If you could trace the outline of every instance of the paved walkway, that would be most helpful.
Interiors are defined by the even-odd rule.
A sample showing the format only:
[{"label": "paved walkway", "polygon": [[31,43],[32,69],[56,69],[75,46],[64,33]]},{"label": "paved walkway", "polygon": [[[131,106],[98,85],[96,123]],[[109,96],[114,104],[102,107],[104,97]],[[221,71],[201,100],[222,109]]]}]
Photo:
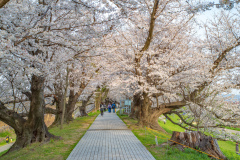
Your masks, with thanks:
[{"label": "paved walkway", "polygon": [[71,153],[67,159],[68,160],[156,160],[145,147],[127,127],[119,117],[114,113],[109,113],[105,112],[103,117],[100,115],[98,116],[89,129],[76,146]]},{"label": "paved walkway", "polygon": [[0,147],[0,152],[2,152],[9,149],[14,143],[11,143],[7,144],[3,146]]}]

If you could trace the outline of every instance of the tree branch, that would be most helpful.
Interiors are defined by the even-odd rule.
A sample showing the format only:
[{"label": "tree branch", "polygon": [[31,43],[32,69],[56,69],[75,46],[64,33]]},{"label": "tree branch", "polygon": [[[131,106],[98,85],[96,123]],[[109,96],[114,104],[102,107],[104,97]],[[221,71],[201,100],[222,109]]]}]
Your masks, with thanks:
[{"label": "tree branch", "polygon": [[11,0],[0,0],[0,8],[1,8],[9,2]]},{"label": "tree branch", "polygon": [[[148,36],[145,43],[143,48],[142,48],[140,52],[144,52],[145,51],[149,48],[153,35],[154,27],[155,25],[156,15],[159,3],[159,0],[155,0],[153,9],[151,15],[150,25],[148,33]],[[166,6],[165,4],[165,6],[164,9]]]},{"label": "tree branch", "polygon": [[15,131],[20,132],[22,131],[22,127],[24,124],[26,120],[23,118],[17,113],[13,111],[8,109],[5,107],[3,102],[1,100],[0,102],[0,120],[2,121],[13,128],[14,128]]}]

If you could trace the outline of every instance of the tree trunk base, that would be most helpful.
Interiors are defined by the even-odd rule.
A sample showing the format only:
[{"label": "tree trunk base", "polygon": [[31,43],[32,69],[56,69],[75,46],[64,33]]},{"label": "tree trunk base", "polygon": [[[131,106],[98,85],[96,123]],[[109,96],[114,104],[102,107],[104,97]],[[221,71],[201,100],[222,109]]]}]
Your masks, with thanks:
[{"label": "tree trunk base", "polygon": [[85,107],[80,107],[79,110],[80,113],[79,117],[89,116],[88,115],[86,112],[86,107],[84,106]]},{"label": "tree trunk base", "polygon": [[[174,146],[174,145],[181,150],[184,150],[185,147],[183,145],[185,145],[195,149],[199,149],[204,152],[205,152],[213,157],[222,159],[227,160],[227,159],[223,154],[220,149],[218,145],[217,140],[210,136],[207,136],[198,131],[196,131],[188,133],[182,132],[178,132],[174,131],[170,140],[170,145]],[[175,143],[176,142],[181,143],[182,145]],[[173,142],[174,140],[175,142]]]},{"label": "tree trunk base", "polygon": [[88,114],[86,113],[82,113],[78,116],[81,117],[88,116]]},{"label": "tree trunk base", "polygon": [[16,141],[11,147],[4,155],[6,155],[11,152],[14,151],[21,149],[35,142],[38,142],[45,143],[50,141],[50,139],[62,139],[62,137],[58,136],[56,136],[48,132],[48,130],[44,130],[48,128],[46,126],[41,129],[43,130],[34,130],[34,131],[30,129],[29,130],[25,129],[23,133],[16,133],[17,137],[16,136]]}]

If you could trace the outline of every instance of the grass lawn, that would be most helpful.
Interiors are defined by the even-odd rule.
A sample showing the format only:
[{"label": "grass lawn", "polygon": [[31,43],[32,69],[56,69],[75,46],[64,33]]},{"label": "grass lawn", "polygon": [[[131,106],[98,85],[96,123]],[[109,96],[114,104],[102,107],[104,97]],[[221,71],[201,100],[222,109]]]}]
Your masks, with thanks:
[{"label": "grass lawn", "polygon": [[[240,156],[236,155],[235,148],[235,142],[229,141],[222,141],[218,140],[218,143],[220,148],[224,155],[228,157],[231,160],[240,160]],[[159,121],[160,126],[165,129],[168,133],[172,134],[172,131],[176,131],[183,132],[184,130],[183,128],[179,127],[179,126],[172,123],[168,120],[167,121],[165,125],[162,121]],[[171,119],[175,121],[176,122],[178,122],[178,118],[176,115],[175,117],[171,116]]]},{"label": "grass lawn", "polygon": [[[183,152],[180,151],[172,148],[167,145],[167,137],[165,136],[171,136],[173,130],[174,131],[179,131],[183,133],[184,129],[178,126],[173,124],[168,120],[165,125],[162,121],[159,121],[160,126],[165,129],[166,132],[167,130],[167,134],[160,132],[162,134],[153,133],[159,137],[158,140],[159,147],[156,147],[155,136],[152,134],[147,130],[143,128],[141,128],[136,125],[137,121],[132,119],[125,115],[121,115],[123,116],[119,116],[127,125],[132,131],[136,136],[143,144],[152,154],[156,159],[157,160],[206,160],[211,159],[206,155],[198,152],[191,149],[187,149]],[[240,160],[240,156],[236,155],[235,150],[235,145],[233,142],[229,141],[218,141],[220,147],[222,151],[229,159],[230,160]],[[177,115],[176,118],[172,117],[177,121]]]},{"label": "grass lawn", "polygon": [[228,127],[224,127],[227,129],[236,130],[236,131],[240,131],[240,128]]},{"label": "grass lawn", "polygon": [[[35,143],[25,148],[18,151],[15,151],[7,155],[0,157],[1,160],[29,160],[27,159],[36,160],[66,160],[69,155],[78,142],[85,133],[95,119],[99,113],[100,112],[96,112],[94,113],[89,113],[89,117],[81,117],[76,119],[72,122],[64,125],[62,130],[61,131],[59,127],[54,127],[49,130],[50,132],[51,133],[57,136],[60,136],[64,139],[60,140],[52,140],[49,142],[45,144],[39,143]],[[5,152],[3,154],[3,151],[0,155],[4,154]]]},{"label": "grass lawn", "polygon": [[0,147],[6,145],[7,144],[6,141],[6,137],[8,134],[9,138],[9,143],[11,138],[13,142],[16,140],[16,136],[13,129],[10,130],[4,131],[5,132],[0,132]]}]

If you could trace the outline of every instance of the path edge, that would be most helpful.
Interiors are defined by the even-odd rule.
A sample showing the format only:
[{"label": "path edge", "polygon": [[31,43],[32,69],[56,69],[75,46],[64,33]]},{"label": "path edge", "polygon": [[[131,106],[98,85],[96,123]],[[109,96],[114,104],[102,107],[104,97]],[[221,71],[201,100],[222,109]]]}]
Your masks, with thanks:
[{"label": "path edge", "polygon": [[96,116],[86,129],[76,142],[72,147],[71,150],[68,151],[70,152],[67,157],[68,158],[69,157],[73,150],[77,145],[78,143],[86,133],[96,119],[100,114],[101,113],[97,114]]}]

